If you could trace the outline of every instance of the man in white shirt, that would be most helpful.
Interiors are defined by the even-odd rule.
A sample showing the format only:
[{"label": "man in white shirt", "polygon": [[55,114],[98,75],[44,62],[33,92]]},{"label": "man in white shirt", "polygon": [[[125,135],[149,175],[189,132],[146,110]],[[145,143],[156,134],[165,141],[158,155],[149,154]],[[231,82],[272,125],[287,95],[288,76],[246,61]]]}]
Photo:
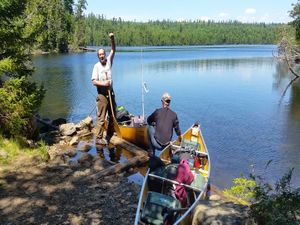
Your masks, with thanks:
[{"label": "man in white shirt", "polygon": [[[113,125],[113,121],[112,112],[109,101],[109,92],[111,92],[112,103],[114,113],[116,107],[115,98],[112,85],[112,69],[113,61],[116,49],[116,47],[113,33],[110,33],[109,35],[111,42],[111,51],[107,57],[104,49],[98,49],[97,53],[99,60],[94,66],[92,74],[92,82],[94,86],[96,86],[98,94],[96,99],[97,103],[97,127],[96,131],[97,139],[97,143],[105,145],[107,144],[107,140],[113,135],[114,130]],[[107,139],[103,138],[104,126],[105,118],[108,111],[109,121],[107,131]]]}]

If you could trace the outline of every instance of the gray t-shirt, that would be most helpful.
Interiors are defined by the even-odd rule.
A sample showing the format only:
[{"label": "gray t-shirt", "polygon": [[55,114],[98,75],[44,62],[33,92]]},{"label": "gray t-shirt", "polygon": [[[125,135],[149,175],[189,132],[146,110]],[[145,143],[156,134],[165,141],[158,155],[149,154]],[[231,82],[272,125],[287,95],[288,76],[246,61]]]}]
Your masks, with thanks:
[{"label": "gray t-shirt", "polygon": [[164,108],[156,109],[147,119],[147,123],[150,125],[155,125],[155,132],[154,136],[158,143],[162,146],[166,145],[171,141],[173,134],[173,128],[178,136],[182,134],[181,133],[179,125],[179,121],[177,117],[177,116],[178,115],[169,108],[168,107]]}]

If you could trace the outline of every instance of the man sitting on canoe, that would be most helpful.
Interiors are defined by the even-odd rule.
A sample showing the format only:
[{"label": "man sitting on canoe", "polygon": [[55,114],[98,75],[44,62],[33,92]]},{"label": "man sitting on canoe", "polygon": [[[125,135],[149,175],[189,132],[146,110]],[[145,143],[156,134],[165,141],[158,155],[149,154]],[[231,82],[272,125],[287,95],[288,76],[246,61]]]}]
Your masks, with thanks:
[{"label": "man sitting on canoe", "polygon": [[148,128],[148,132],[150,147],[150,151],[152,151],[155,156],[155,150],[161,150],[169,144],[172,139],[173,133],[173,128],[181,141],[181,133],[179,125],[179,121],[176,113],[169,108],[171,100],[170,94],[166,92],[162,95],[161,100],[162,104],[162,108],[157,109],[147,118]]}]

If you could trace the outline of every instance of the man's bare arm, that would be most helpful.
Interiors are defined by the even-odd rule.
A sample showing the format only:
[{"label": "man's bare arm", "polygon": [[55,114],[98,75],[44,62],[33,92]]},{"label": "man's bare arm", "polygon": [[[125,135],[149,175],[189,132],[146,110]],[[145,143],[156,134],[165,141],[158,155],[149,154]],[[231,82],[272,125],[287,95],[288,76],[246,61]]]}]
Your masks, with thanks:
[{"label": "man's bare arm", "polygon": [[114,35],[113,33],[109,33],[109,35],[111,42],[111,48],[112,46],[111,51],[111,55],[112,53],[111,58],[111,65],[113,63],[114,55],[116,50],[116,46],[115,42]]}]

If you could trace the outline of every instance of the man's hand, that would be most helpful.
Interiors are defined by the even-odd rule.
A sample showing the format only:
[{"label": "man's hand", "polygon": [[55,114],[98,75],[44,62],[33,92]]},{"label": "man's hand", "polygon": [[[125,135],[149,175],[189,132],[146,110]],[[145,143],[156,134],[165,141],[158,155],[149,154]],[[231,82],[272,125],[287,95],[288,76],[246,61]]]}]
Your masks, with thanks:
[{"label": "man's hand", "polygon": [[111,80],[105,80],[104,82],[103,80],[103,85],[101,86],[111,86]]},{"label": "man's hand", "polygon": [[109,36],[111,39],[114,38],[114,33],[109,33]]}]

